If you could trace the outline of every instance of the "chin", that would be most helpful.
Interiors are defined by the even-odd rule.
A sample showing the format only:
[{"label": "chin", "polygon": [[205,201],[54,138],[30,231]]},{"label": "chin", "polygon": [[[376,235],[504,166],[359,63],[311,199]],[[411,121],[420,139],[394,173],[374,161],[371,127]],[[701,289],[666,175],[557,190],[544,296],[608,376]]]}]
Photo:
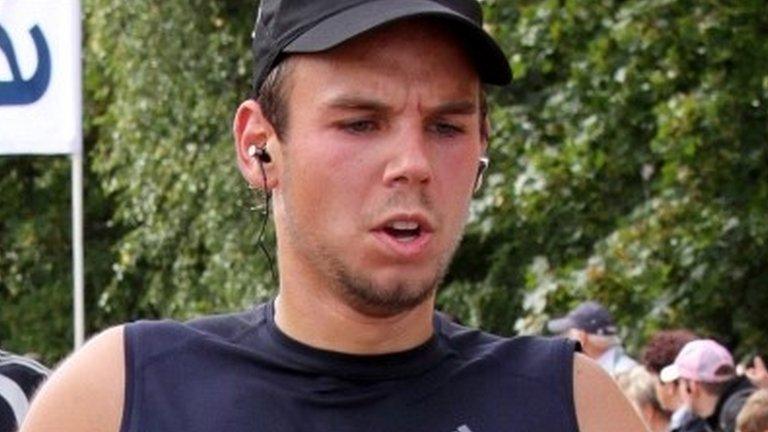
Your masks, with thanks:
[{"label": "chin", "polygon": [[367,276],[344,274],[338,274],[337,283],[341,295],[352,308],[366,315],[381,317],[394,316],[411,310],[431,300],[442,278],[442,272],[436,272],[431,275],[411,278],[405,277],[401,274],[391,278],[382,278],[378,280]]}]

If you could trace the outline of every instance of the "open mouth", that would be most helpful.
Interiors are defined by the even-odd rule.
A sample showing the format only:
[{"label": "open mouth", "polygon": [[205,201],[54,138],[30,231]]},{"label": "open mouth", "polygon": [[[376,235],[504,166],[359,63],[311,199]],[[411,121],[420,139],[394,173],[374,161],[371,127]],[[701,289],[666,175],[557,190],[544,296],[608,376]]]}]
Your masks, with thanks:
[{"label": "open mouth", "polygon": [[392,215],[384,220],[371,231],[384,248],[385,253],[400,259],[405,258],[409,260],[418,259],[428,253],[433,242],[435,228],[428,217],[415,213],[402,213],[398,215]]},{"label": "open mouth", "polygon": [[422,233],[422,227],[417,221],[392,221],[383,227],[383,232],[397,240],[397,241],[406,243],[416,240]]}]

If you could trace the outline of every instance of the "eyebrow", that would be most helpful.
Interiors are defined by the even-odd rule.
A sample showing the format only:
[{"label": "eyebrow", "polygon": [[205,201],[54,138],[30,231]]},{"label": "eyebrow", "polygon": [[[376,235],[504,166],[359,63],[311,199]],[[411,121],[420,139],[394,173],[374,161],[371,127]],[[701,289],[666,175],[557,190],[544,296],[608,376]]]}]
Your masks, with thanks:
[{"label": "eyebrow", "polygon": [[[353,96],[341,96],[332,99],[325,105],[332,109],[336,109],[362,111],[367,111],[379,113],[388,113],[393,110],[390,106],[378,100],[363,97]],[[478,109],[478,104],[467,100],[460,100],[447,102],[430,109],[429,116],[454,115],[471,115],[477,113]]]},{"label": "eyebrow", "polygon": [[326,104],[329,108],[336,109],[362,111],[387,112],[393,110],[388,106],[378,100],[354,96],[341,96],[332,99]]},{"label": "eyebrow", "polygon": [[453,102],[448,102],[440,105],[432,109],[432,116],[449,115],[472,115],[478,112],[478,104],[470,101],[457,101]]}]

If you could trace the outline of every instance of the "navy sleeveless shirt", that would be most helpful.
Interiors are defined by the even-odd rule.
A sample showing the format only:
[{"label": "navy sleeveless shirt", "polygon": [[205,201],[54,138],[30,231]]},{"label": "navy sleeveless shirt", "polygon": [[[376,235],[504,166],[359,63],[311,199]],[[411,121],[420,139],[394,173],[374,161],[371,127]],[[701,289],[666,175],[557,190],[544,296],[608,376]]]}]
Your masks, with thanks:
[{"label": "navy sleeveless shirt", "polygon": [[435,316],[433,337],[424,344],[409,351],[383,355],[353,355],[315,349],[290,338],[274,325],[272,302],[243,313],[211,317],[186,323],[142,321],[125,326],[126,370],[126,390],[121,432],[305,432],[559,432],[578,431],[573,399],[572,375],[574,344],[565,340],[533,337],[502,338],[453,324],[438,312]]}]

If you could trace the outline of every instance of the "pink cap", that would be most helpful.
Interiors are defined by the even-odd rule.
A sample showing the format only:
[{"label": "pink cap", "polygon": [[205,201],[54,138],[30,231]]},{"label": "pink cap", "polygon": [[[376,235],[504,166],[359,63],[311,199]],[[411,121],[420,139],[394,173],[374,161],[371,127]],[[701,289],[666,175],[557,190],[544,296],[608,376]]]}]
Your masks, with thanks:
[{"label": "pink cap", "polygon": [[716,383],[726,381],[732,378],[735,373],[733,358],[727,349],[713,340],[705,339],[691,341],[683,347],[672,364],[667,366],[660,371],[660,378],[662,382],[671,382],[681,378],[702,382]]}]

